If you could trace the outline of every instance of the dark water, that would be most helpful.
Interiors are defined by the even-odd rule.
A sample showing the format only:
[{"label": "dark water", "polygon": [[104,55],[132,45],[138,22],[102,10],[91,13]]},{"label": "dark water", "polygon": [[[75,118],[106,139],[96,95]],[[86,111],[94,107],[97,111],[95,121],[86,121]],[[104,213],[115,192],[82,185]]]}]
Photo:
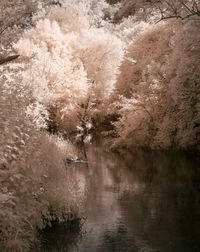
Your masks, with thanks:
[{"label": "dark water", "polygon": [[87,188],[88,192],[85,207],[85,214],[86,220],[80,222],[76,222],[55,225],[50,229],[46,229],[43,234],[42,240],[43,242],[41,251],[46,252],[133,252],[149,252],[153,251],[166,252],[193,252],[200,251],[200,164],[198,160],[190,155],[178,153],[149,153],[127,154],[122,157],[116,156],[109,154],[103,154],[97,150],[93,149],[88,155],[89,162],[88,166],[80,165],[70,168]]}]

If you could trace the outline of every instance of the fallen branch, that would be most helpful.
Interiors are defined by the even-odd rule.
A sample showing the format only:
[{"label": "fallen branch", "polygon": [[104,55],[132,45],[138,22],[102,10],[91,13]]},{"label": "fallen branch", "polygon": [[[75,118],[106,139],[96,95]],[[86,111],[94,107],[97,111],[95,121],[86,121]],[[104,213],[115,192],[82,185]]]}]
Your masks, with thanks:
[{"label": "fallen branch", "polygon": [[77,158],[73,158],[75,159],[66,159],[66,163],[67,165],[75,163],[88,163],[88,161],[79,159]]},{"label": "fallen branch", "polygon": [[11,55],[13,56],[9,56],[4,58],[0,58],[0,65],[7,63],[16,59],[21,55]]}]

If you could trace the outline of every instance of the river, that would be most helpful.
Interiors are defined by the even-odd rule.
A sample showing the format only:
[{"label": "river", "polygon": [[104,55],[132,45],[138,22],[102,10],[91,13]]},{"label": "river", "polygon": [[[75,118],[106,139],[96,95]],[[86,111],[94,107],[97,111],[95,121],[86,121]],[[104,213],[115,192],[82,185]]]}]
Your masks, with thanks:
[{"label": "river", "polygon": [[196,157],[185,153],[141,152],[136,154],[132,153],[128,153],[121,155],[117,155],[109,153],[105,153],[96,148],[92,148],[88,153],[88,165],[84,164],[79,164],[69,167],[71,173],[76,175],[80,185],[83,188],[87,187],[87,195],[84,207],[84,219],[80,221],[54,224],[52,228],[48,228],[42,232],[42,252],[149,252],[153,251],[164,252],[196,252],[200,250],[200,162]]}]

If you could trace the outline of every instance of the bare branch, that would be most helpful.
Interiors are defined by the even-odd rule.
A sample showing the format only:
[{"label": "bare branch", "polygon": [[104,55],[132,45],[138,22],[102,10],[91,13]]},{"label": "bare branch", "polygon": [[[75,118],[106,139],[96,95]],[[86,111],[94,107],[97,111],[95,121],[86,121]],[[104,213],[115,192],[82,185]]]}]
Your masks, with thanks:
[{"label": "bare branch", "polygon": [[185,8],[191,13],[193,13],[193,11],[184,3],[182,3]]},{"label": "bare branch", "polygon": [[161,16],[160,20],[157,21],[157,23],[163,20],[177,18],[175,19],[185,20],[191,18],[189,17],[197,16],[199,17],[200,16],[199,1],[197,1],[193,0],[192,2],[180,0],[175,1],[175,2],[169,0],[165,0],[160,3],[162,4],[157,6],[157,7],[160,12]]},{"label": "bare branch", "polygon": [[11,55],[13,56],[9,56],[4,58],[0,58],[0,65],[7,63],[16,59],[21,55]]}]

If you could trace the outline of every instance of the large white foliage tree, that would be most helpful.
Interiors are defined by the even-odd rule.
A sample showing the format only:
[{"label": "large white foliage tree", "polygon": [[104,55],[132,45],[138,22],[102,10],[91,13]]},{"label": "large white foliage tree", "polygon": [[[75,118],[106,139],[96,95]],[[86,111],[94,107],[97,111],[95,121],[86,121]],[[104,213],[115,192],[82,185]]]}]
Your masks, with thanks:
[{"label": "large white foliage tree", "polygon": [[95,20],[87,14],[88,10],[83,3],[73,4],[68,0],[62,6],[51,8],[46,11],[45,17],[36,22],[36,27],[27,32],[21,40],[17,43],[15,47],[20,55],[31,57],[30,68],[24,73],[24,84],[31,84],[35,100],[45,106],[47,110],[54,114],[57,123],[66,130],[74,129],[79,123],[78,115],[83,105],[92,106],[93,110],[88,111],[90,117],[94,117],[104,109],[110,95],[113,91],[115,87],[116,78],[119,71],[119,67],[123,57],[123,44],[118,38],[102,28],[96,28],[94,24]]}]

